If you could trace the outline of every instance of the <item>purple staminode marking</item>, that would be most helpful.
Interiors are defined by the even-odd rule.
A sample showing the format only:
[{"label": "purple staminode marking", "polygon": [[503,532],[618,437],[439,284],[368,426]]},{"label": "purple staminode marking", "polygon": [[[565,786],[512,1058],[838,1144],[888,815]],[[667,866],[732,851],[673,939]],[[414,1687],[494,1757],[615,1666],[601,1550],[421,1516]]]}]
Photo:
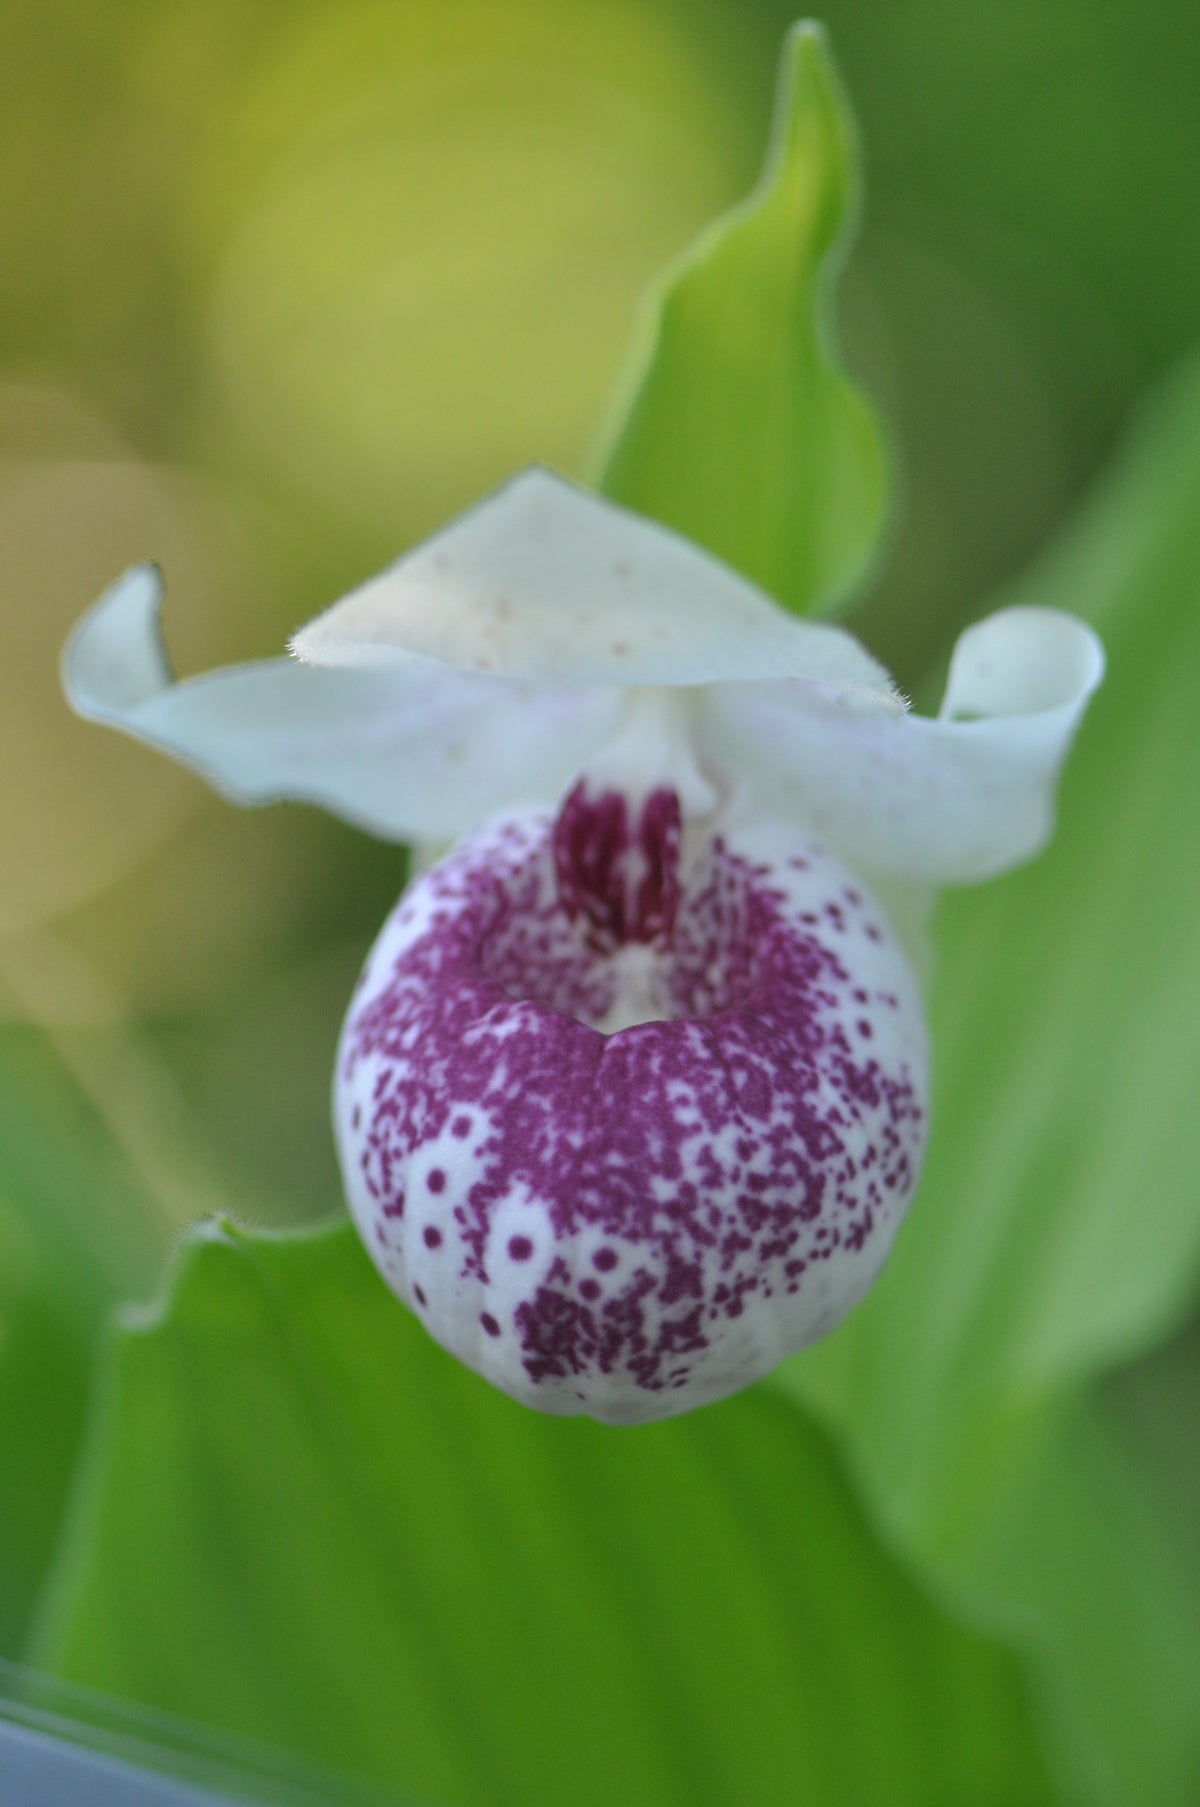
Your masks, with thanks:
[{"label": "purple staminode marking", "polygon": [[675,791],[657,788],[636,809],[623,794],[611,790],[595,795],[584,778],[569,793],[552,833],[559,902],[571,920],[583,918],[586,942],[596,950],[610,951],[631,943],[649,943],[670,933],[679,901],[679,865],[681,845],[681,810]]},{"label": "purple staminode marking", "polygon": [[[838,1322],[876,1276],[914,1187],[924,1144],[925,1038],[917,987],[878,907],[830,854],[792,829],[757,824],[684,850],[674,793],[656,793],[636,811],[612,792],[593,800],[578,786],[557,819],[529,811],[495,821],[409,889],[381,935],[344,1033],[337,1078],[337,1121],[349,1202],[381,1271],[403,1298],[427,1301],[422,1317],[437,1338],[518,1398],[556,1412],[586,1411],[617,1422],[655,1417],[732,1392]],[[655,1018],[606,1034],[604,1024],[621,1006],[631,948]],[[405,1192],[422,1207],[398,1217],[392,1202]]]}]

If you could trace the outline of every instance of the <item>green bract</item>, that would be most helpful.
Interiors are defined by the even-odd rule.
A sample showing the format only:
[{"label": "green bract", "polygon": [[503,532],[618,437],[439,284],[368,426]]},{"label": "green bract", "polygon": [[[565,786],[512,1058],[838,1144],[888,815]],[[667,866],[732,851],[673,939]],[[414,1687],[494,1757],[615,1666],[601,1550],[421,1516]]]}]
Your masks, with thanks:
[{"label": "green bract", "polygon": [[882,439],[873,412],[837,364],[832,318],[832,286],[854,222],[858,179],[854,128],[820,28],[806,22],[793,28],[785,42],[770,149],[760,184],[741,207],[715,225],[666,277],[647,314],[642,343],[626,377],[626,401],[601,460],[600,487],[611,498],[663,522],[710,549],[796,613],[823,612],[847,596],[872,556],[886,507],[887,480]]}]

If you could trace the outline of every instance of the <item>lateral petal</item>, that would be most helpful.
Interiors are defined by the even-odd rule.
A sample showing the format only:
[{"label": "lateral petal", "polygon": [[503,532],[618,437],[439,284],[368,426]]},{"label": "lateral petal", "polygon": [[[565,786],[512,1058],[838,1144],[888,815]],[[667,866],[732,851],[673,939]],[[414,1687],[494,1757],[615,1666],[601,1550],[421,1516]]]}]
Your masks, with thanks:
[{"label": "lateral petal", "polygon": [[1020,607],[1001,611],[963,633],[956,648],[942,712],[937,720],[850,708],[813,697],[811,690],[787,681],[714,687],[700,702],[702,748],[717,768],[743,774],[752,808],[801,820],[861,872],[936,883],[965,883],[986,879],[1035,855],[1051,834],[1058,774],[1085,707],[1104,672],[1103,650],[1087,625],[1059,611]]},{"label": "lateral petal", "polygon": [[665,528],[586,492],[543,469],[522,473],[301,629],[291,644],[301,660],[318,665],[371,666],[416,652],[477,673],[553,683],[677,686],[784,676],[804,679],[894,710],[898,702],[887,672],[843,629],[790,617],[760,590],[707,552]]},{"label": "lateral petal", "polygon": [[307,667],[287,658],[242,664],[175,683],[161,633],[162,580],[156,566],[137,566],[110,588],[77,627],[63,657],[66,695],[79,715],[108,724],[165,751],[197,771],[222,795],[246,805],[289,799],[315,803],[385,839],[453,838],[500,805],[518,798],[552,802],[611,731],[621,710],[619,692],[599,687],[540,686],[451,669],[429,659],[401,658],[385,668],[334,670]]}]

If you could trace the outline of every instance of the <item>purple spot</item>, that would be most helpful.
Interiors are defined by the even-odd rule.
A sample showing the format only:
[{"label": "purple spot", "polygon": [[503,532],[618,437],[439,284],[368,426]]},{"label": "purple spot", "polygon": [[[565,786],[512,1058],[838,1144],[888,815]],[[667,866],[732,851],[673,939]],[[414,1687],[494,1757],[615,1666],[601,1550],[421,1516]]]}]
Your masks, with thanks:
[{"label": "purple spot", "polygon": [[431,1249],[439,1247],[442,1242],[442,1231],[434,1225],[426,1225],[423,1232],[423,1239],[426,1246]]},{"label": "purple spot", "polygon": [[429,1173],[427,1179],[428,1190],[435,1194],[439,1194],[444,1190],[446,1183],[446,1174],[441,1168],[433,1168]]},{"label": "purple spot", "polygon": [[480,1315],[480,1322],[484,1330],[489,1336],[496,1337],[500,1336],[500,1326],[497,1320],[489,1312],[485,1312]]},{"label": "purple spot", "polygon": [[413,1291],[418,1304],[423,1308],[427,1306],[427,1299],[425,1294],[420,1285],[415,1285]]},{"label": "purple spot", "polygon": [[583,1298],[593,1301],[601,1296],[602,1289],[599,1282],[593,1278],[589,1277],[582,1280],[579,1285],[579,1292]]},{"label": "purple spot", "polygon": [[610,1247],[602,1247],[593,1255],[593,1264],[599,1272],[610,1272],[618,1265],[619,1257],[618,1252]]},{"label": "purple spot", "polygon": [[533,1243],[527,1236],[517,1235],[511,1238],[508,1244],[509,1257],[515,1261],[524,1261],[529,1259],[533,1252]]},{"label": "purple spot", "polygon": [[463,1116],[457,1116],[451,1126],[452,1134],[459,1139],[464,1139],[469,1135],[471,1127],[471,1121],[469,1117]]}]

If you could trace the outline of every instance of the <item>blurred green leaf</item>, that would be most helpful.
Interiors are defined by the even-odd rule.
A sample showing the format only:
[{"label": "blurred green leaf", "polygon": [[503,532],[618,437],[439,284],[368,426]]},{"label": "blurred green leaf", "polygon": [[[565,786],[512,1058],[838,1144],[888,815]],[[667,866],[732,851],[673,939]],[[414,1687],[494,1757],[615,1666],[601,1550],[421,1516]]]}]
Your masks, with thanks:
[{"label": "blurred green leaf", "polygon": [[1200,668],[1200,613],[1195,602],[1200,553],[1200,363],[1145,418],[1129,453],[1066,539],[1013,594],[1022,601],[1073,609],[1096,623],[1108,647],[1109,671],[1067,767],[1054,846],[1030,867],[984,889],[946,896],[937,927],[938,968],[932,1004],[936,1072],[933,1146],[918,1199],[883,1283],[838,1334],[788,1370],[808,1392],[854,1425],[900,1518],[946,1536],[984,1498],[1013,1411],[1145,1350],[1185,1313],[1200,1271],[1200,1117],[1191,1104],[1200,1057],[1200,873],[1194,776],[1200,765],[1196,675]]},{"label": "blurred green leaf", "polygon": [[[977,1584],[994,1604],[1022,1603],[1047,1623],[1077,1741],[1096,1740],[1091,1758],[1130,1804],[1152,1799],[1134,1779],[1173,1770],[1176,1786],[1157,1797],[1183,1803],[1195,1798],[1179,1779],[1195,1756],[1196,1655],[1173,1617],[1141,1612],[1133,1643],[1127,1607],[1167,1597],[1150,1554],[1155,1537],[1137,1501],[1115,1497],[1119,1466],[1085,1428],[1040,1456],[1046,1410],[1076,1387],[1155,1344],[1188,1309],[1200,1267],[1200,1119],[1192,1102],[1200,1055],[1200,887],[1194,775],[1200,767],[1200,717],[1194,700],[1200,636],[1195,594],[1200,548],[1200,364],[1193,364],[1141,423],[1129,452],[1072,530],[1012,598],[1071,609],[1092,619],[1106,640],[1110,671],[1067,770],[1055,846],[1033,866],[979,893],[947,898],[941,913],[933,1013],[936,1065],[934,1137],[922,1190],[885,1278],[859,1312],[826,1344],[786,1366],[779,1380],[849,1430],[855,1458],[886,1521],[944,1577]],[[982,1539],[1019,1476],[1031,1499],[1007,1562],[980,1571]]]},{"label": "blurred green leaf", "polygon": [[166,1228],[100,1118],[38,1030],[9,1025],[0,1030],[0,1451],[0,1656],[13,1656],[22,1650],[35,1595],[53,1549],[87,1408],[92,1343],[102,1314],[112,1299],[150,1285]]},{"label": "blurred green leaf", "polygon": [[1018,1473],[993,1496],[990,1512],[977,1527],[971,1547],[957,1550],[950,1566],[960,1585],[1024,1628],[1041,1660],[1048,1728],[1056,1741],[1069,1798],[1112,1807],[1192,1807],[1200,1797],[1200,1583],[1172,1526],[1168,1493],[1106,1400],[1092,1398],[1048,1413]]},{"label": "blurred green leaf", "polygon": [[39,1655],[60,1674],[455,1802],[789,1803],[852,1807],[1049,1801],[1051,1795],[1016,1660],[939,1608],[872,1537],[822,1436],[797,1408],[761,1393],[633,1433],[539,1416],[509,1402],[445,1356],[381,1286],[349,1225],[309,1235],[270,1239],[216,1226],[191,1246],[162,1316],[125,1331]]},{"label": "blurred green leaf", "polygon": [[1200,1411],[1200,1314],[1194,1316],[1183,1333],[1141,1361],[1119,1372],[1103,1389],[1104,1403],[1127,1444],[1129,1462],[1155,1481],[1170,1520],[1170,1527],[1188,1568],[1187,1586],[1194,1598],[1200,1599]]},{"label": "blurred green leaf", "polygon": [[0,1660],[0,1799],[9,1807],[153,1807],[311,1807],[423,1807],[413,1796],[364,1788],[347,1776],[252,1741],[232,1738],[140,1705],[57,1680],[26,1665]]},{"label": "blurred green leaf", "polygon": [[886,476],[880,432],[863,398],[841,373],[833,355],[829,294],[855,204],[855,150],[850,117],[820,28],[805,23],[792,29],[785,44],[771,144],[761,182],[744,204],[709,230],[666,280],[628,384],[630,399],[604,459],[600,488],[613,499],[665,523],[709,548],[798,613],[829,607],[859,578],[875,545],[886,503]]}]

